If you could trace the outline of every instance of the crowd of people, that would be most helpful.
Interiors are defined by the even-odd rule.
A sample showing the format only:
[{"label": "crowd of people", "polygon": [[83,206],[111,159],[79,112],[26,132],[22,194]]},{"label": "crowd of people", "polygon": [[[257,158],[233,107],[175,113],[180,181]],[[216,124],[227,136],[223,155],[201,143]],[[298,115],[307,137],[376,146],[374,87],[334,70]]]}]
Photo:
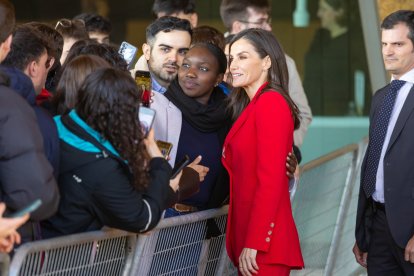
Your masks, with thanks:
[{"label": "crowd of people", "polygon": [[[294,60],[286,54],[271,28],[269,2],[265,0],[222,0],[220,6],[220,15],[228,31],[225,35],[211,26],[199,26],[194,0],[154,0],[153,11],[156,18],[146,29],[146,40],[142,47],[143,53],[132,70],[114,46],[109,43],[111,28],[109,20],[96,14],[81,14],[72,18],[62,18],[53,26],[38,21],[15,25],[14,6],[7,0],[0,1],[0,202],[0,252],[10,252],[16,244],[70,234],[98,230],[105,226],[141,233],[149,231],[161,220],[229,204],[226,245],[229,257],[241,275],[289,275],[291,270],[304,268],[298,235],[292,213],[289,194],[290,182],[295,180],[302,142],[313,117]],[[377,266],[385,257],[374,254],[389,249],[387,245],[392,238],[380,232],[388,229],[387,220],[389,215],[391,235],[398,238],[386,260],[398,258],[397,269],[409,274],[413,271],[413,249],[411,219],[397,214],[400,198],[395,197],[384,203],[384,193],[391,193],[391,188],[384,189],[384,174],[396,173],[398,157],[407,156],[399,149],[391,149],[389,154],[378,155],[378,147],[384,149],[384,133],[379,140],[370,141],[364,166],[358,214],[357,239],[354,252],[359,263],[365,266],[368,251],[368,270],[375,274],[382,269]],[[406,52],[396,57],[407,59],[394,66],[392,60],[395,43],[413,49],[414,16],[411,11],[387,17],[382,26],[385,64],[395,79],[403,79],[407,95],[412,86],[413,55]],[[157,112],[150,133],[143,132],[139,119],[143,89],[133,80],[137,70],[150,72],[152,92],[150,107]],[[405,148],[411,136],[399,124],[396,114],[391,122],[403,132],[401,142],[394,139],[389,128],[385,145],[398,142]],[[41,206],[29,214],[14,218],[8,216],[40,198]],[[369,240],[366,233],[367,217],[387,209],[386,217],[374,215],[375,226]],[[191,161],[178,175],[172,178],[172,169],[186,155]],[[379,108],[380,115],[372,113],[375,120],[382,119],[383,91],[374,98],[374,109]],[[157,145],[157,140],[172,143],[172,150],[166,158]],[[410,223],[402,233],[394,225],[398,218]],[[337,36],[345,35],[347,29],[336,22]],[[377,188],[372,191],[372,173],[377,174]],[[409,111],[400,103],[401,114],[409,118]],[[408,241],[404,262],[404,255],[401,247]],[[403,186],[406,195],[410,187]],[[369,134],[375,133],[376,129],[372,127]],[[319,3],[326,6],[329,0]],[[396,31],[401,36],[397,42]]]}]

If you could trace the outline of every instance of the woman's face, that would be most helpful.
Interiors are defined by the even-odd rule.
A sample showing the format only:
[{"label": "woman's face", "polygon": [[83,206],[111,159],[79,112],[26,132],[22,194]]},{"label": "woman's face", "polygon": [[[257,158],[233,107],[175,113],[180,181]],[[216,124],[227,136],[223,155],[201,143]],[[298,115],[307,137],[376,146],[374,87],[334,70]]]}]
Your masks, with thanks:
[{"label": "woman's face", "polygon": [[255,93],[259,87],[265,82],[267,81],[267,77],[269,65],[265,60],[267,58],[261,58],[252,44],[248,40],[241,38],[232,44],[230,51],[230,57],[231,61],[230,66],[230,72],[232,75],[232,87],[243,87],[246,91],[252,89]]},{"label": "woman's face", "polygon": [[337,11],[325,1],[324,0],[320,0],[319,3],[317,15],[320,18],[321,22],[321,27],[329,30],[332,26],[338,24],[337,19],[340,15],[342,11],[341,10]]},{"label": "woman's face", "polygon": [[182,64],[179,69],[178,76],[179,83],[185,94],[203,104],[207,104],[213,89],[217,84],[221,82],[223,75],[222,73],[218,73],[219,69],[219,65],[217,60],[211,52],[205,48],[196,46],[190,49],[185,56]]}]

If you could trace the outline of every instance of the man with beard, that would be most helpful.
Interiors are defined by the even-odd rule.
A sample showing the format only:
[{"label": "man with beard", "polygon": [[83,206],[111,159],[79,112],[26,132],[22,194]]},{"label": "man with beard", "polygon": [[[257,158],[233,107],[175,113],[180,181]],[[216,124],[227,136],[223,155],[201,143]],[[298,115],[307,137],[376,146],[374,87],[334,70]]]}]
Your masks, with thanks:
[{"label": "man with beard", "polygon": [[165,16],[158,19],[148,26],[146,30],[146,43],[144,43],[142,47],[144,56],[148,64],[148,68],[151,74],[152,84],[152,90],[160,93],[164,93],[172,80],[176,78],[179,66],[180,66],[185,55],[188,50],[191,43],[191,38],[192,32],[190,22],[187,20],[169,16]]}]

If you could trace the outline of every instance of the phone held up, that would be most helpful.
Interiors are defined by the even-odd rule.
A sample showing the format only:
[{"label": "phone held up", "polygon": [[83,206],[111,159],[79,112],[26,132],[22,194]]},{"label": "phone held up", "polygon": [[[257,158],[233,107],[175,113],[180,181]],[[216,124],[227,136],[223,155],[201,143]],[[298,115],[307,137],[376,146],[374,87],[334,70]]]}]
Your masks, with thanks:
[{"label": "phone held up", "polygon": [[128,65],[128,69],[131,69],[133,61],[134,61],[137,51],[137,47],[136,47],[129,43],[125,41],[121,43],[118,53],[119,52],[127,63]]},{"label": "phone held up", "polygon": [[171,175],[170,179],[174,179],[189,163],[190,161],[190,159],[188,155],[184,155],[184,156],[174,167],[172,171],[172,175]]},{"label": "phone held up", "polygon": [[142,91],[141,101],[142,105],[146,107],[150,107],[151,99],[151,77],[149,72],[147,71],[142,71],[138,70],[135,74],[135,80],[139,88],[140,87]]},{"label": "phone held up", "polygon": [[152,127],[153,121],[154,123],[155,115],[156,113],[154,109],[149,108],[142,106],[140,106],[139,109],[139,118],[141,126],[143,132],[145,137],[149,134],[148,133]]},{"label": "phone held up", "polygon": [[156,143],[161,152],[166,159],[169,155],[172,149],[173,145],[171,143],[159,140],[157,140]]},{"label": "phone held up", "polygon": [[25,214],[30,213],[34,211],[40,207],[42,203],[41,199],[36,199],[36,200],[32,202],[28,205],[22,209],[13,213],[9,214],[7,217],[11,218],[15,218],[24,216]]}]

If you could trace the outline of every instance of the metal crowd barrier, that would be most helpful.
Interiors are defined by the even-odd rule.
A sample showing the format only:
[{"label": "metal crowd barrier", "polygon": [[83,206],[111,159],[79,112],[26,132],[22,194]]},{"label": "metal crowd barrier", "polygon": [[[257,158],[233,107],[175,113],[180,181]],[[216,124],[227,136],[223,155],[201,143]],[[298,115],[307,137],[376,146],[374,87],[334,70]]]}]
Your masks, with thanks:
[{"label": "metal crowd barrier", "polygon": [[305,263],[305,269],[292,272],[292,275],[360,275],[366,273],[356,262],[352,252],[352,248],[355,241],[354,235],[357,201],[359,189],[359,182],[360,166],[366,147],[366,140],[358,144],[352,144],[308,163],[303,166],[300,180],[292,204],[293,213],[300,239],[302,252]]},{"label": "metal crowd barrier", "polygon": [[[228,259],[225,248],[225,229],[228,210],[228,205],[224,207],[161,220],[157,227],[148,233],[139,235],[114,229],[78,234],[25,244],[16,250],[9,269],[11,275],[34,275],[38,276],[55,275],[176,275],[184,276],[189,275],[237,275],[237,271]],[[292,271],[292,275],[358,275],[366,273],[355,261],[351,251],[354,241],[355,215],[359,184],[359,168],[367,142],[362,142],[358,145],[350,145],[306,164],[302,168],[301,178],[293,197],[292,208],[301,241],[301,247],[305,262],[305,270]]]}]

